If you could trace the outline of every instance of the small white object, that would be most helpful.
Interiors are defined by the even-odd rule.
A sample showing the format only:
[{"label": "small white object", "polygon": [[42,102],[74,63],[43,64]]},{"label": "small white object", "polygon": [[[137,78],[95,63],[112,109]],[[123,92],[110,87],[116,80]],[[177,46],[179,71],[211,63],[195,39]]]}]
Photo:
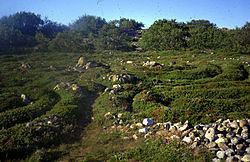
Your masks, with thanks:
[{"label": "small white object", "polygon": [[142,123],[144,124],[142,125],[149,126],[150,126],[154,124],[154,123],[153,119],[149,118],[145,118]]},{"label": "small white object", "polygon": [[148,133],[148,129],[146,128],[142,128],[138,130],[139,133],[143,133],[144,134]]}]

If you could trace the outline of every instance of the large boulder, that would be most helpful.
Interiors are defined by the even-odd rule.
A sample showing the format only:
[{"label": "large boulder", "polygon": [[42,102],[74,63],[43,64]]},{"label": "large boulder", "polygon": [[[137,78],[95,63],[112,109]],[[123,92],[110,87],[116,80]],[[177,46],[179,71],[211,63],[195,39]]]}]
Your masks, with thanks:
[{"label": "large boulder", "polygon": [[157,68],[161,69],[163,66],[163,64],[158,63],[155,61],[147,61],[143,63],[143,66],[146,67],[153,68]]},{"label": "large boulder", "polygon": [[76,66],[79,67],[86,65],[88,62],[87,58],[82,56],[82,57],[79,58],[77,63]]}]

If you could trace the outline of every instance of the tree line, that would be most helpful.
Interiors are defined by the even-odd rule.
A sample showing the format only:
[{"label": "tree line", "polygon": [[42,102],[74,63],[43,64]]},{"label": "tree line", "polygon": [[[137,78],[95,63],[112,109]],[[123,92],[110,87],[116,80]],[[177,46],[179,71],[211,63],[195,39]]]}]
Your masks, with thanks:
[{"label": "tree line", "polygon": [[241,28],[230,29],[224,28],[219,28],[213,23],[207,20],[193,20],[189,22],[185,23],[181,22],[181,23],[177,22],[174,20],[166,20],[164,19],[155,21],[153,25],[149,29],[145,31],[141,38],[140,43],[142,47],[148,50],[160,50],[179,49],[183,49],[187,48],[192,49],[208,49],[230,51],[235,51],[245,53],[249,53],[250,49],[250,23],[248,22]]},{"label": "tree line", "polygon": [[[30,51],[47,51],[70,52],[89,52],[101,50],[110,50],[131,51],[138,47],[134,45],[135,40],[144,50],[155,50],[157,51],[173,49],[217,49],[229,51],[236,51],[246,53],[250,51],[250,23],[248,22],[242,27],[233,29],[219,28],[214,24],[207,20],[195,20],[185,23],[174,20],[157,20],[147,29],[143,29],[144,24],[132,19],[121,18],[120,20],[114,20],[107,22],[104,18],[88,15],[83,15],[71,24],[65,25],[52,21],[46,18],[42,19],[40,15],[29,12],[19,12],[12,15],[0,17],[0,53],[4,54],[9,53],[17,53]],[[140,36],[141,31],[142,31],[142,35]]]}]

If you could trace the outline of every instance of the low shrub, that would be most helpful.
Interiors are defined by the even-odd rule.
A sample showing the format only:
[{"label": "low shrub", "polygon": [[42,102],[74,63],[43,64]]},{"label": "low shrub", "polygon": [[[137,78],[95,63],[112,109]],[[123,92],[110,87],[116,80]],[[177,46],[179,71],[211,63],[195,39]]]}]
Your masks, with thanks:
[{"label": "low shrub", "polygon": [[58,97],[55,93],[50,91],[45,94],[39,100],[32,104],[30,104],[26,106],[17,108],[0,113],[0,128],[8,128],[15,125],[15,124],[27,122],[32,120],[42,115],[51,109],[52,109],[53,105],[57,102],[58,98]]}]

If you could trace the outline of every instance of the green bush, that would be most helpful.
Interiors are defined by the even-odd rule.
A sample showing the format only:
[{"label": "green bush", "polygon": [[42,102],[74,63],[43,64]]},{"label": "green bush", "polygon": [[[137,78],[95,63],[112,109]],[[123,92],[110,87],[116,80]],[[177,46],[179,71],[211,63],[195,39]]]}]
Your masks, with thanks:
[{"label": "green bush", "polygon": [[172,79],[184,79],[193,80],[207,78],[212,78],[218,75],[222,72],[219,66],[212,64],[207,64],[209,65],[204,65],[195,69],[189,70],[177,70],[173,71],[166,75],[163,75],[167,77],[165,78]]},{"label": "green bush", "polygon": [[223,67],[223,72],[222,74],[217,76],[215,79],[217,80],[221,80],[238,81],[247,79],[249,74],[248,73],[246,69],[245,69],[243,65],[235,63],[232,63],[230,62],[226,64]]},{"label": "green bush", "polygon": [[[76,95],[74,95],[68,92],[61,91],[59,94],[61,99],[53,108],[53,109],[44,115],[34,120],[27,125],[28,123],[18,124],[8,129],[4,129],[0,131],[0,157],[6,157],[6,155],[13,158],[14,157],[21,154],[25,155],[38,148],[47,147],[63,142],[69,133],[71,133],[74,128],[74,124],[76,123],[79,118],[80,112],[81,110],[78,104],[80,98]],[[59,125],[48,124],[47,120],[51,118],[56,118]]]}]

